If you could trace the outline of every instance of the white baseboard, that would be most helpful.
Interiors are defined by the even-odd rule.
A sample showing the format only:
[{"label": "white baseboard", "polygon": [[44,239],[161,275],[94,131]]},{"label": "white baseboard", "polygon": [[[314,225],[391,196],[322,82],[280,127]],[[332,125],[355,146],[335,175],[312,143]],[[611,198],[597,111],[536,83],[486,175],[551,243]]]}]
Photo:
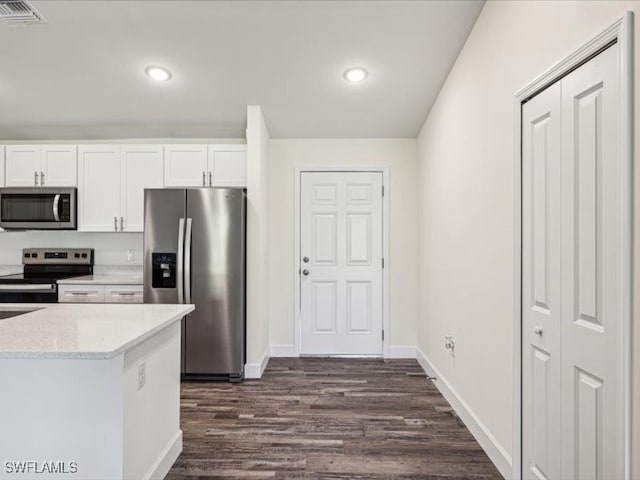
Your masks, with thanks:
[{"label": "white baseboard", "polygon": [[[412,359],[416,358],[416,350],[414,346],[390,346],[387,354],[384,358],[397,359]],[[282,344],[280,345],[271,345],[270,350],[270,357],[299,357],[300,355],[296,350],[295,345]],[[354,356],[346,356],[350,358]]]},{"label": "white baseboard", "polygon": [[436,377],[435,385],[444,397],[449,403],[497,468],[504,478],[512,478],[513,474],[512,465],[512,458],[498,442],[488,429],[453,388],[450,384],[432,364],[423,352],[418,348],[416,348],[416,358],[418,362],[428,375]]},{"label": "white baseboard", "polygon": [[245,364],[245,379],[260,379],[262,376],[270,358],[270,349],[268,346],[262,356],[260,363],[249,363]]},{"label": "white baseboard", "polygon": [[281,345],[271,345],[270,350],[271,357],[300,357],[296,350],[295,345],[289,345],[283,344]]},{"label": "white baseboard", "polygon": [[176,434],[168,444],[153,464],[144,478],[146,480],[164,479],[179,456],[183,449],[183,433],[181,429]]},{"label": "white baseboard", "polygon": [[389,350],[387,356],[384,358],[395,359],[416,359],[416,347],[412,346],[389,346]]}]

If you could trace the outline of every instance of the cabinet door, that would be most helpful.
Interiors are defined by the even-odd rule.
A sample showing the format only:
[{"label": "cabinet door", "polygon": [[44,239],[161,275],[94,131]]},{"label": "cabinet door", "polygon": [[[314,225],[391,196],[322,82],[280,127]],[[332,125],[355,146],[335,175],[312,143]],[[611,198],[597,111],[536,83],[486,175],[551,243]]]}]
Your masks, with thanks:
[{"label": "cabinet door", "polygon": [[74,145],[48,145],[42,147],[40,175],[40,186],[56,186],[73,187],[77,186],[77,147]]},{"label": "cabinet door", "polygon": [[5,185],[5,148],[4,146],[0,146],[0,187],[4,187]]},{"label": "cabinet door", "polygon": [[208,184],[207,171],[207,145],[166,145],[164,151],[164,163],[165,177],[164,186],[169,187],[193,187],[204,186]]},{"label": "cabinet door", "polygon": [[209,184],[213,186],[240,187],[246,187],[246,168],[247,163],[246,154],[246,145],[209,145],[209,159],[208,166],[211,173],[212,180]]},{"label": "cabinet door", "polygon": [[144,200],[144,188],[162,188],[164,184],[163,179],[163,147],[159,145],[122,145],[122,181],[121,201],[124,231],[129,232],[143,232]]},{"label": "cabinet door", "polygon": [[118,231],[121,212],[120,197],[121,167],[119,146],[111,145],[87,145],[78,147],[78,224],[78,231],[111,232]]},{"label": "cabinet door", "polygon": [[8,187],[30,187],[39,186],[39,180],[41,160],[41,147],[37,145],[11,145],[6,147],[6,164],[5,168],[6,176],[5,180]]}]

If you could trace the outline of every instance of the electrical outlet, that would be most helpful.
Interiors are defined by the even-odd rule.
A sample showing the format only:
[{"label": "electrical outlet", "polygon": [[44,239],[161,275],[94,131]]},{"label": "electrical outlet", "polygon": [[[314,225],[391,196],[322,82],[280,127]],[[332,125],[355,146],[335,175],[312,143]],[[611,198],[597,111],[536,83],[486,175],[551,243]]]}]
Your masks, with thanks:
[{"label": "electrical outlet", "polygon": [[135,260],[135,250],[131,249],[128,249],[127,252],[127,261],[130,262],[134,262]]},{"label": "electrical outlet", "polygon": [[147,362],[143,361],[138,364],[138,383],[137,390],[139,390],[145,385],[146,379],[146,363]]},{"label": "electrical outlet", "polygon": [[445,345],[444,343],[445,348],[449,350],[451,355],[455,357],[454,349],[455,351],[455,343],[452,335],[445,335]]}]

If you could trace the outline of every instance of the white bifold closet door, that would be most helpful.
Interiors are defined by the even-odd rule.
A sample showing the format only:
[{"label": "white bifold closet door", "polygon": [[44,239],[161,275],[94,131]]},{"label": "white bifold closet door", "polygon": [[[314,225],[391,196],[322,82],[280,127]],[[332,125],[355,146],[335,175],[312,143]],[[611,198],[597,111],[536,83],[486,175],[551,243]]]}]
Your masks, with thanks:
[{"label": "white bifold closet door", "polygon": [[620,282],[623,268],[621,254],[623,242],[621,185],[623,181],[620,148],[618,45],[613,45],[523,105],[522,158],[523,186],[522,349],[523,477],[539,479],[619,479],[624,477],[624,435],[621,367],[618,354],[621,343],[622,294]]}]

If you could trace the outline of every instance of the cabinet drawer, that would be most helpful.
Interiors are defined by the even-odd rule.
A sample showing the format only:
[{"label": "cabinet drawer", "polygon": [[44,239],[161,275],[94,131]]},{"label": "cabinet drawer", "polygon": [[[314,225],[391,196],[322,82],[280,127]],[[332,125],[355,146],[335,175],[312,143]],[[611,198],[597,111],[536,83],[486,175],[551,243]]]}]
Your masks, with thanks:
[{"label": "cabinet drawer", "polygon": [[105,285],[104,298],[106,303],[143,303],[143,289],[142,285]]},{"label": "cabinet drawer", "polygon": [[100,285],[59,285],[58,298],[59,303],[102,303],[105,301],[104,290],[104,286]]}]

